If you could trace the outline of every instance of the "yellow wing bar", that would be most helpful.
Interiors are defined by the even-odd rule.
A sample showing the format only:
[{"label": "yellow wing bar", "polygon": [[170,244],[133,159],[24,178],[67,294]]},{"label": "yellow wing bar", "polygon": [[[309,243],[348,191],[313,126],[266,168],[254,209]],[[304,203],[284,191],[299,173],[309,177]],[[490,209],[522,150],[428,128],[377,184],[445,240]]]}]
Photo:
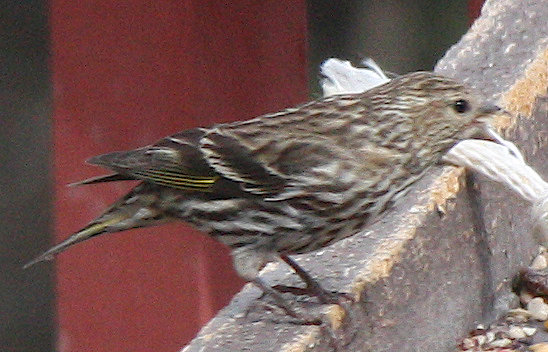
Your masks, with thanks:
[{"label": "yellow wing bar", "polygon": [[196,176],[184,174],[176,171],[161,169],[147,169],[149,170],[137,171],[132,172],[136,177],[161,185],[177,189],[207,191],[212,187],[219,178],[219,176]]}]

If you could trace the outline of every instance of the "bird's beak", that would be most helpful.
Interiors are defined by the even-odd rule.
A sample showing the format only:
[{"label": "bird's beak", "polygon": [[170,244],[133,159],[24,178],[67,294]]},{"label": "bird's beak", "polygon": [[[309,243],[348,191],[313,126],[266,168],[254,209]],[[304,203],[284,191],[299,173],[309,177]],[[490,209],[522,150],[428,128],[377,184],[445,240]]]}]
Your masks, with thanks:
[{"label": "bird's beak", "polygon": [[480,132],[474,137],[500,143],[502,139],[494,130],[491,126],[491,124],[497,115],[498,116],[503,115],[510,116],[510,113],[505,110],[494,104],[487,104],[479,108],[477,117],[475,123],[480,125]]},{"label": "bird's beak", "polygon": [[479,109],[479,113],[482,115],[491,115],[495,114],[506,113],[503,109],[498,106],[494,104],[486,104]]},{"label": "bird's beak", "polygon": [[478,113],[477,120],[478,122],[483,123],[489,124],[493,121],[496,116],[506,115],[507,116],[512,116],[509,112],[494,104],[486,104],[484,105],[478,109]]},{"label": "bird's beak", "polygon": [[512,117],[511,113],[493,104],[488,104],[479,109],[479,116],[477,120],[481,124],[480,131],[476,137],[476,138],[490,141],[501,145],[506,147],[511,154],[520,159],[523,160],[523,157],[517,147],[511,142],[506,140],[495,131],[491,125],[491,123],[496,116],[501,116]]}]

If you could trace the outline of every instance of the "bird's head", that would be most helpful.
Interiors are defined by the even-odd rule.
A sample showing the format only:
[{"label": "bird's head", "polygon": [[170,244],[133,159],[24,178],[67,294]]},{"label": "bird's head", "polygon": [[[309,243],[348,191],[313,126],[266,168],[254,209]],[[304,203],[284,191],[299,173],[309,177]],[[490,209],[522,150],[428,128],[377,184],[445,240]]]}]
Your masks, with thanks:
[{"label": "bird's head", "polygon": [[417,72],[406,75],[400,76],[384,86],[393,85],[392,90],[394,108],[400,108],[406,111],[408,116],[412,117],[412,123],[416,128],[417,133],[428,138],[437,138],[448,143],[454,143],[464,139],[476,138],[493,140],[490,124],[496,116],[507,113],[499,107],[481,98],[481,95],[456,80],[429,72]]}]

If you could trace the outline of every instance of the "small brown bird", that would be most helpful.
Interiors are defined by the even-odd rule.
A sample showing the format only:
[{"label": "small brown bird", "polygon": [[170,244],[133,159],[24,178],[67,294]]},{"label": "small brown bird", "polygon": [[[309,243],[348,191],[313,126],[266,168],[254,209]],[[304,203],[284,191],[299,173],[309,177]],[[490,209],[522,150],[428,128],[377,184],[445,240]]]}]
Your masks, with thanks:
[{"label": "small brown bird", "polygon": [[417,72],[398,77],[383,85],[359,94],[340,95],[321,99],[274,114],[261,116],[251,120],[184,131],[161,140],[155,144],[134,150],[110,153],[92,158],[89,163],[111,169],[115,173],[80,182],[84,184],[137,179],[143,181],[86,227],[30,262],[27,266],[50,258],[72,245],[98,235],[176,220],[187,221],[231,248],[235,268],[243,278],[254,283],[273,296],[279,305],[290,314],[296,315],[279,293],[260,279],[257,274],[265,264],[280,258],[292,267],[307,285],[307,289],[325,303],[332,297],[287,255],[313,251],[355,234],[380,216],[435,164],[439,162],[446,151],[461,140],[476,137],[489,139],[485,125],[499,110],[496,106],[483,104],[468,88],[452,79],[426,72]]}]

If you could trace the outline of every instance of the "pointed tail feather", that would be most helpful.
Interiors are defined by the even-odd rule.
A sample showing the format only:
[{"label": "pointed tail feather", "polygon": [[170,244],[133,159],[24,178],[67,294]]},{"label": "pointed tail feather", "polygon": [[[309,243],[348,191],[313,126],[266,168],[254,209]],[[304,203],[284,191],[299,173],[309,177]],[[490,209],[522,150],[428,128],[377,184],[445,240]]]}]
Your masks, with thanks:
[{"label": "pointed tail feather", "polygon": [[121,181],[134,180],[134,178],[127,176],[126,176],[119,174],[111,174],[107,175],[104,175],[91,178],[76,182],[68,184],[69,187],[73,187],[76,186],[93,184],[106,182]]},{"label": "pointed tail feather", "polygon": [[96,222],[92,223],[83,229],[74,234],[62,242],[54,246],[34,259],[24,265],[23,268],[26,269],[35,264],[44,261],[52,260],[54,256],[75,244],[89,239],[93,237],[107,232],[108,227],[121,221],[126,219],[126,217],[120,216],[111,218],[103,222]]},{"label": "pointed tail feather", "polygon": [[158,200],[158,195],[155,186],[145,183],[141,183],[112,205],[100,216],[83,229],[77,232],[62,242],[56,245],[28,263],[23,268],[27,268],[39,262],[53,259],[54,256],[75,244],[107,232],[116,232],[138,227],[150,226],[171,220],[155,204]]}]

